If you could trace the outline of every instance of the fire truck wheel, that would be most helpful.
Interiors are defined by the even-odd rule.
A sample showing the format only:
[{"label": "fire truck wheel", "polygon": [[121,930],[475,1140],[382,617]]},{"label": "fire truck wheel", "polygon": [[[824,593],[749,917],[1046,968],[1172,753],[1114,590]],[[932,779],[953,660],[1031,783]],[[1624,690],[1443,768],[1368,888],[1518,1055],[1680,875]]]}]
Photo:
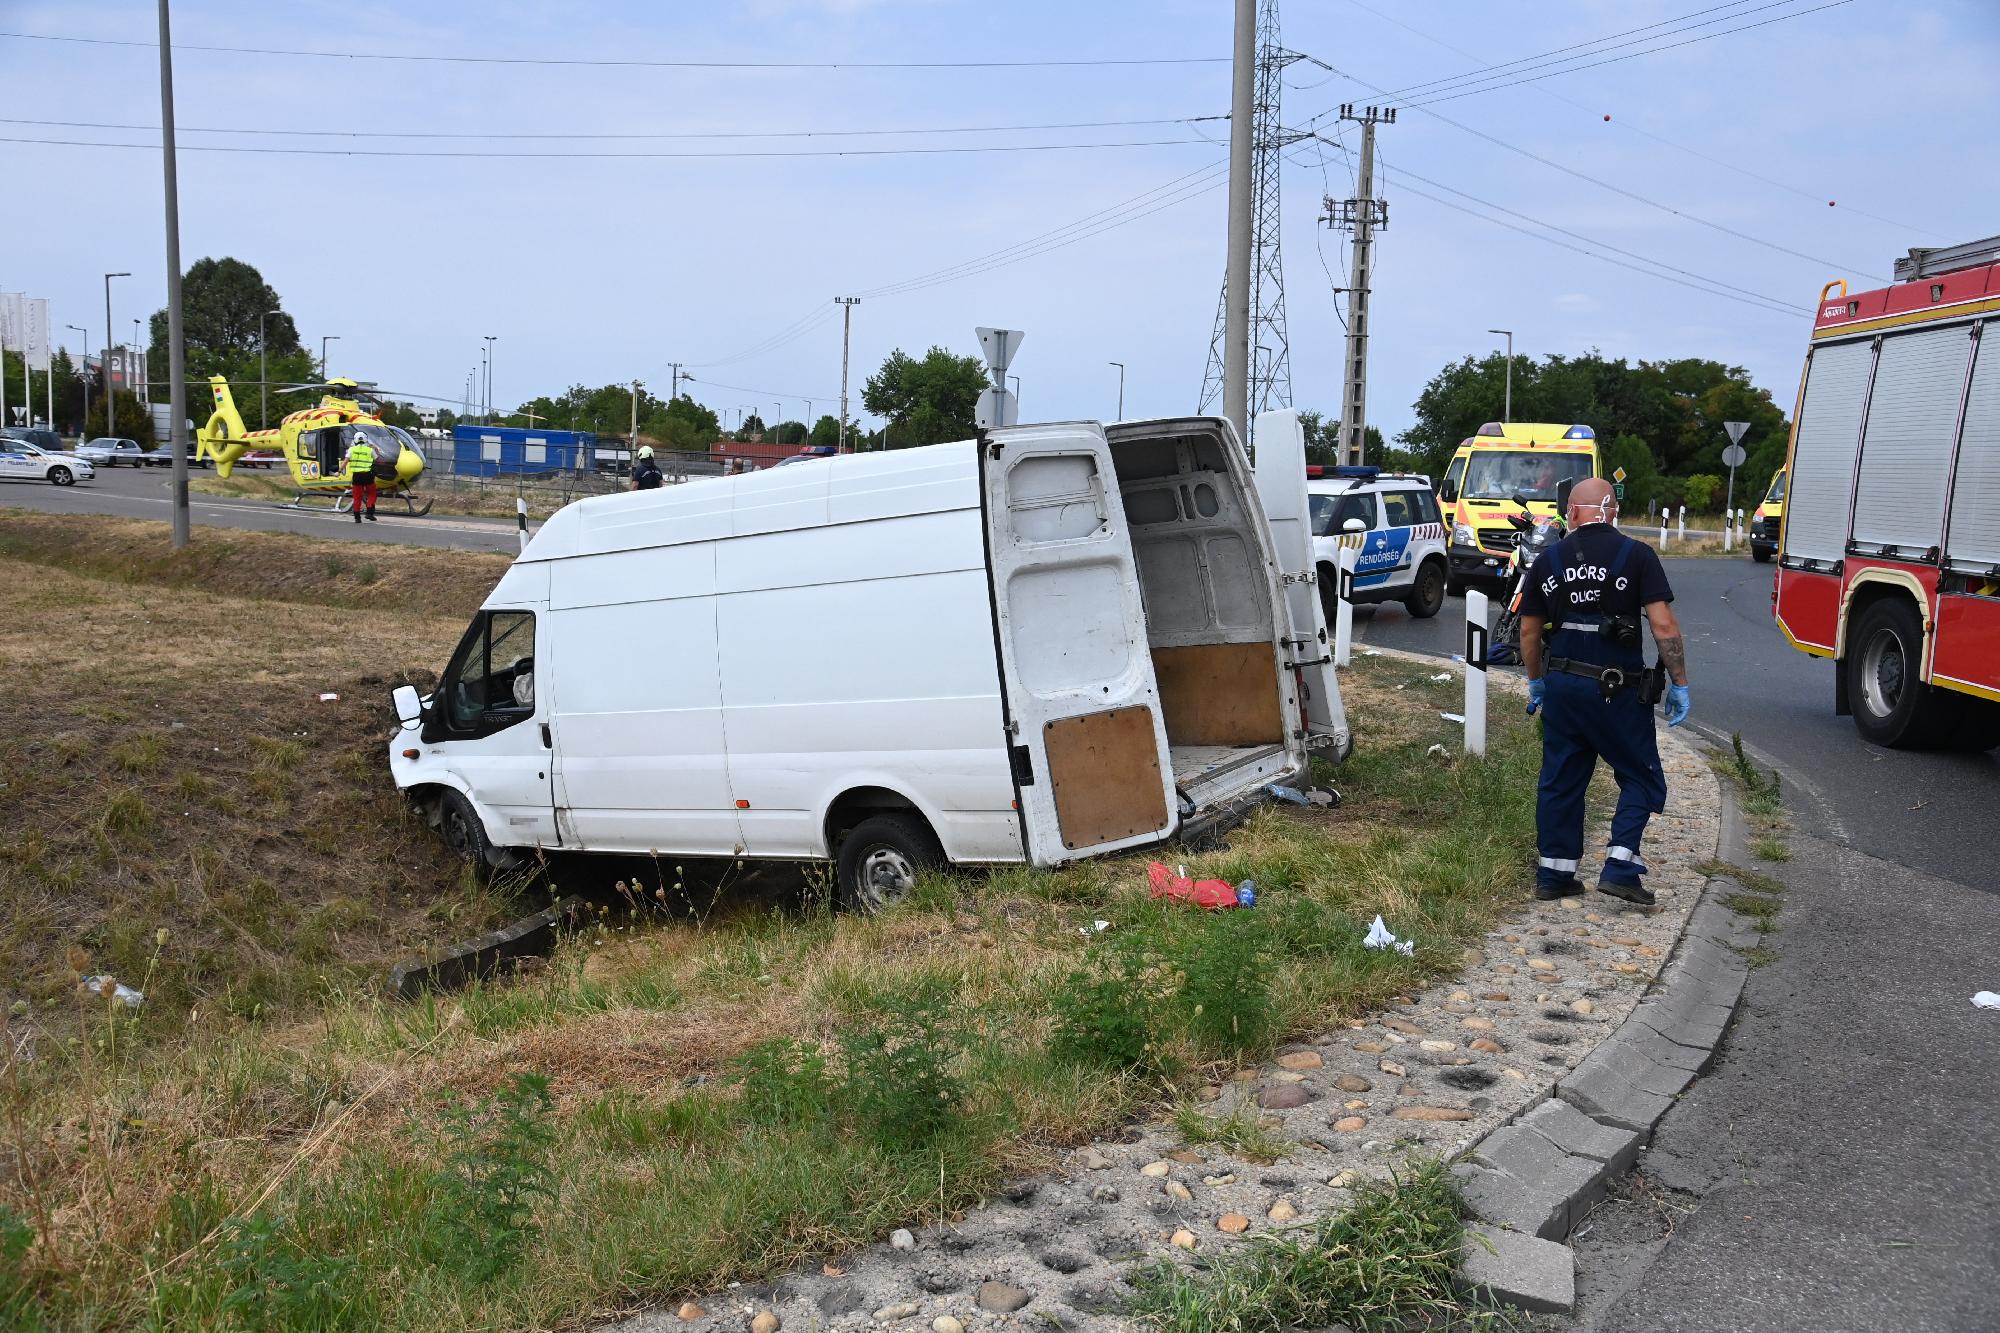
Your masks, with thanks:
[{"label": "fire truck wheel", "polygon": [[1849,697],[1856,727],[1866,741],[1892,748],[1912,748],[1935,741],[1947,710],[1920,676],[1923,648],[1922,629],[1916,609],[1905,597],[1893,596],[1872,603],[1863,612],[1849,640],[1846,661]]}]

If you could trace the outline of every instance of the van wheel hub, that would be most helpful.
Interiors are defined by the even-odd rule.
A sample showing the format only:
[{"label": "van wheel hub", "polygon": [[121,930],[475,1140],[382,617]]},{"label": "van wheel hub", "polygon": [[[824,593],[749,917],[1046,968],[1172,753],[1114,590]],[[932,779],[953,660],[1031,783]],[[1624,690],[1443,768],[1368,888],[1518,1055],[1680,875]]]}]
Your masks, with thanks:
[{"label": "van wheel hub", "polygon": [[915,887],[916,867],[903,852],[893,847],[881,846],[869,851],[862,859],[859,887],[867,910],[875,910],[906,897]]}]

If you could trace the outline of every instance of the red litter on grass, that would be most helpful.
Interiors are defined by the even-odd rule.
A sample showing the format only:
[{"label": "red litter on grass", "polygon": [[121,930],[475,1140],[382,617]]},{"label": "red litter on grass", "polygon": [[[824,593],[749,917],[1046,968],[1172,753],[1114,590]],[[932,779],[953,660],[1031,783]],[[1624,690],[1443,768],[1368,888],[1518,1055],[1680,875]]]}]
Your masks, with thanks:
[{"label": "red litter on grass", "polygon": [[1184,875],[1178,875],[1162,863],[1150,862],[1149,867],[1150,892],[1153,898],[1170,898],[1189,902],[1204,909],[1215,910],[1239,906],[1236,888],[1223,881],[1212,879],[1195,881]]}]

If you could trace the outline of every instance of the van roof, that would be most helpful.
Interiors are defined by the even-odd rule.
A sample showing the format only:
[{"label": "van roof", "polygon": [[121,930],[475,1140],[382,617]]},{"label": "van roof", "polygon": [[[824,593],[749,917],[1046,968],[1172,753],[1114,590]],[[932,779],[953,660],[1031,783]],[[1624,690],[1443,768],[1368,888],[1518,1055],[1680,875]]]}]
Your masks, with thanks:
[{"label": "van roof", "polygon": [[685,544],[723,538],[833,526],[875,519],[979,507],[980,500],[975,442],[965,441],[890,451],[844,455],[814,467],[776,468],[576,501],[556,511],[533,535],[518,561],[533,562]]}]

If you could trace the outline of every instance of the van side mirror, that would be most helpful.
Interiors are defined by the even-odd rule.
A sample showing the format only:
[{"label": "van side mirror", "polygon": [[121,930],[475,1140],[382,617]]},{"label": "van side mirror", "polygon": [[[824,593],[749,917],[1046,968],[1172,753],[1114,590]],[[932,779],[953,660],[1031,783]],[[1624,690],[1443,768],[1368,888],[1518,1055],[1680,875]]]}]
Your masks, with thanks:
[{"label": "van side mirror", "polygon": [[1457,486],[1454,480],[1448,478],[1442,482],[1438,492],[1438,497],[1443,503],[1448,504],[1454,503],[1458,497]]},{"label": "van side mirror", "polygon": [[1350,517],[1342,524],[1342,531],[1350,533],[1359,533],[1368,531],[1368,524],[1360,517]]},{"label": "van side mirror", "polygon": [[1556,508],[1558,515],[1566,515],[1569,505],[1569,499],[1577,480],[1571,477],[1562,480],[1558,485],[1556,491]]},{"label": "van side mirror", "polygon": [[399,721],[406,726],[420,721],[422,714],[421,698],[415,687],[410,685],[401,685],[392,692],[392,700]]}]

